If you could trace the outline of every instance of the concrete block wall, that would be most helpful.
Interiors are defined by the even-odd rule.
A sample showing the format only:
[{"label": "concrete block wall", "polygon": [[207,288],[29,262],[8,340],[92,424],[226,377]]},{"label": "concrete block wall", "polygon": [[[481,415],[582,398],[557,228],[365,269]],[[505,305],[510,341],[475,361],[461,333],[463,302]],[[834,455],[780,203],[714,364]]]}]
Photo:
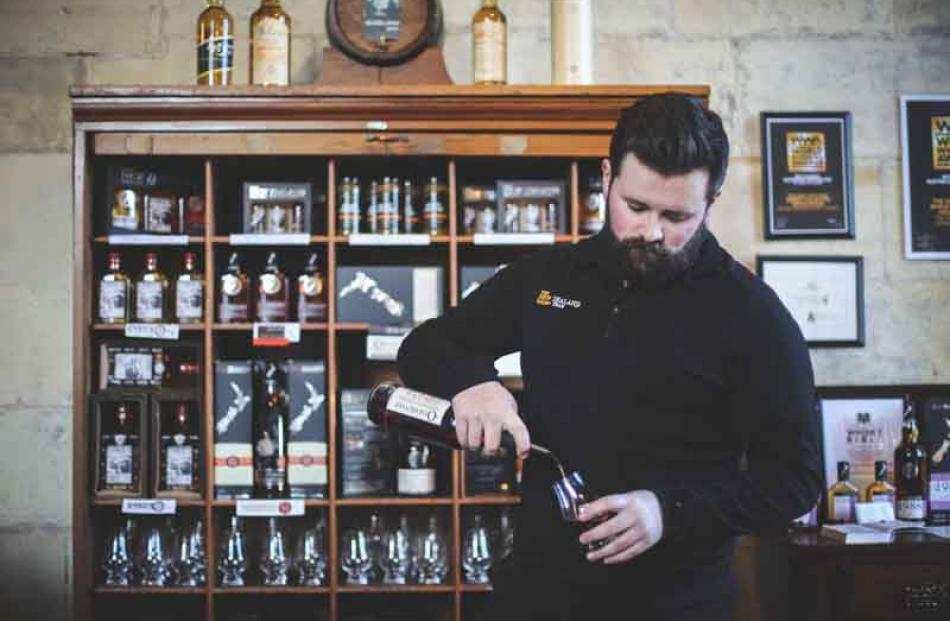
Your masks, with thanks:
[{"label": "concrete block wall", "polygon": [[[730,251],[749,266],[762,253],[860,254],[866,259],[867,345],[864,349],[813,350],[817,379],[822,384],[950,382],[950,262],[909,262],[903,259],[898,93],[950,92],[950,10],[942,0],[594,0],[596,37],[595,77],[598,83],[706,83],[712,87],[711,106],[723,115],[734,145],[731,169],[722,200],[714,207],[713,228]],[[66,87],[78,83],[192,83],[195,75],[194,27],[201,0],[3,0],[0,4],[0,183],[4,226],[0,228],[0,322],[6,334],[0,345],[0,604],[5,619],[67,619],[70,607],[71,347],[71,129]],[[851,110],[854,117],[857,240],[844,242],[763,242],[758,114],[762,110]],[[547,83],[550,79],[548,0],[501,0],[509,19],[510,77],[512,83]],[[293,81],[306,84],[315,78],[326,41],[322,0],[284,0],[294,21]],[[445,16],[444,50],[450,72],[457,83],[471,82],[469,20],[479,0],[442,0]],[[258,0],[225,0],[238,25],[237,83],[247,81],[247,21]]]}]

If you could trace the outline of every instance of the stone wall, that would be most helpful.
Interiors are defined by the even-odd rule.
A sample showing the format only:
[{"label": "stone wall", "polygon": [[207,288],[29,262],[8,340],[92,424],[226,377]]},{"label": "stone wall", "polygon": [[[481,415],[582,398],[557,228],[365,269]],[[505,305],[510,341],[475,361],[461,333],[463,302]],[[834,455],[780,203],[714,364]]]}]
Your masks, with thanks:
[{"label": "stone wall", "polygon": [[[722,114],[735,147],[723,198],[714,209],[713,228],[729,250],[749,266],[760,253],[861,254],[866,261],[867,347],[812,352],[819,384],[950,382],[950,263],[903,260],[899,142],[898,93],[950,92],[950,12],[944,0],[596,0],[596,79],[598,83],[705,83],[712,87],[711,106]],[[0,344],[0,594],[0,607],[6,618],[68,619],[70,594],[71,420],[71,131],[67,89],[69,84],[193,83],[194,27],[201,0],[3,0],[0,4],[0,184],[5,225],[0,232],[0,322],[6,333]],[[844,242],[763,242],[758,114],[762,110],[851,110],[853,114],[857,240]],[[550,77],[548,0],[501,0],[510,23],[510,78],[512,83],[547,83]],[[312,82],[327,41],[323,23],[323,1],[284,0],[294,21],[293,81]],[[469,21],[478,0],[443,0],[446,31],[444,45],[450,72],[458,84],[471,81]],[[237,83],[247,82],[247,22],[257,0],[225,0],[239,27]]]}]

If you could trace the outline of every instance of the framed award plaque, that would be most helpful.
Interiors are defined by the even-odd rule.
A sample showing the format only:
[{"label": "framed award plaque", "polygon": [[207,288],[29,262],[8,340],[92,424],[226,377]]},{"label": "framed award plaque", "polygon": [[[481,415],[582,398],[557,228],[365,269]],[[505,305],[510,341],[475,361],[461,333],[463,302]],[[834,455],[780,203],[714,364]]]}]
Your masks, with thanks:
[{"label": "framed award plaque", "polygon": [[758,256],[757,261],[757,273],[775,292],[798,324],[810,347],[850,347],[863,346],[865,332],[864,319],[863,262],[861,257],[837,256]]},{"label": "framed award plaque", "polygon": [[901,117],[903,206],[904,210],[905,254],[907,259],[950,259],[950,96],[907,95],[900,98]]},{"label": "framed award plaque", "polygon": [[765,238],[770,239],[817,238],[854,238],[853,173],[851,146],[851,116],[849,112],[762,112],[761,117]]}]

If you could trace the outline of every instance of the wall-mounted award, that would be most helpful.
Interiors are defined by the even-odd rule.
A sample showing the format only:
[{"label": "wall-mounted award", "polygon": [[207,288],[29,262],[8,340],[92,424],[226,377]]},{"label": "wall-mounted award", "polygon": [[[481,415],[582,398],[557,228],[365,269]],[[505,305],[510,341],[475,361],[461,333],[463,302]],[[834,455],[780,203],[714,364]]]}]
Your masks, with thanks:
[{"label": "wall-mounted award", "polygon": [[950,96],[920,96],[901,96],[901,117],[905,254],[908,259],[950,259]]},{"label": "wall-mounted award", "polygon": [[804,113],[762,112],[761,117],[765,238],[770,239],[811,238],[854,238],[853,173],[851,146],[851,116],[849,112],[814,112]]},{"label": "wall-mounted award", "polygon": [[442,30],[442,11],[438,0],[328,0],[326,7],[326,28],[332,47],[325,50],[319,81],[323,83],[430,83],[451,84],[439,46]]}]

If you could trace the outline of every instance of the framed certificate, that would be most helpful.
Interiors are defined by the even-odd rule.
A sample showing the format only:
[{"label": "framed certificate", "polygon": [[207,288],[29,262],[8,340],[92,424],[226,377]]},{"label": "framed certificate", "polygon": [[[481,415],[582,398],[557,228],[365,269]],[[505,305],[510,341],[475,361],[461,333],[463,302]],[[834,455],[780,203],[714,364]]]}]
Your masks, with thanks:
[{"label": "framed certificate", "polygon": [[798,324],[808,344],[814,347],[852,347],[863,346],[865,336],[863,286],[863,262],[861,257],[845,256],[758,256],[757,261],[757,273],[776,293]]},{"label": "framed certificate", "polygon": [[950,95],[905,95],[900,98],[905,254],[907,259],[950,259]]},{"label": "framed certificate", "polygon": [[862,493],[874,479],[874,466],[876,461],[886,461],[888,465],[888,481],[894,483],[894,451],[901,441],[901,432],[906,402],[904,395],[871,397],[855,395],[851,396],[820,397],[822,432],[822,455],[826,488],[837,480],[837,462],[848,461],[850,465],[851,481]]},{"label": "framed certificate", "polygon": [[851,142],[851,116],[849,112],[762,112],[761,117],[765,238],[770,239],[815,238],[854,238],[853,173]]}]

